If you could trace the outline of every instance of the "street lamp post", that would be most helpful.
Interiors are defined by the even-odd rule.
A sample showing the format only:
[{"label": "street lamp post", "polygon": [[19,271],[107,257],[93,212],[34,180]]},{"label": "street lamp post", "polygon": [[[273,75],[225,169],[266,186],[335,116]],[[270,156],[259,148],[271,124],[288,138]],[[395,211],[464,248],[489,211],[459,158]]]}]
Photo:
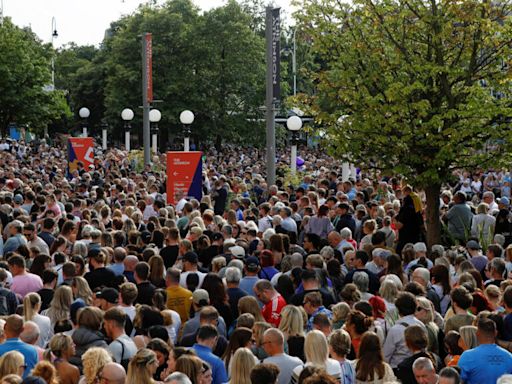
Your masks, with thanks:
[{"label": "street lamp post", "polygon": [[158,154],[158,133],[159,129],[158,127],[158,123],[161,119],[161,112],[157,109],[152,109],[149,113],[149,120],[151,124],[152,142],[152,150],[154,154]]},{"label": "street lamp post", "polygon": [[180,122],[183,124],[184,128],[184,151],[187,152],[190,150],[189,140],[191,132],[190,127],[194,120],[194,113],[188,110],[185,110],[181,112],[180,117]]},{"label": "street lamp post", "polygon": [[102,148],[105,152],[107,149],[107,136],[108,124],[106,120],[103,120],[101,124],[102,132]]},{"label": "street lamp post", "polygon": [[130,131],[131,127],[130,122],[134,117],[134,113],[131,109],[127,108],[121,112],[122,121],[123,120],[124,121],[125,139],[125,147],[127,152],[131,151],[130,150]]},{"label": "street lamp post", "polygon": [[298,116],[292,116],[287,119],[287,128],[292,132],[291,161],[291,171],[292,175],[296,175],[297,159],[297,153],[298,133],[302,126],[302,119]]},{"label": "street lamp post", "polygon": [[[351,171],[351,166],[349,162],[345,161],[342,164],[342,181],[344,182],[349,180]],[[348,117],[348,115],[343,115],[338,118],[337,123],[340,125],[342,125]],[[349,123],[350,125],[350,120]]]},{"label": "street lamp post", "polygon": [[[54,39],[58,37],[58,33],[56,27],[56,21],[55,17],[52,17],[52,28],[51,26],[52,31],[52,35],[51,39],[52,47],[53,49],[54,43]],[[55,88],[55,59],[53,51],[52,54],[51,64],[52,68],[52,78],[51,76],[52,82],[52,90],[56,89]]]},{"label": "street lamp post", "polygon": [[82,125],[83,133],[83,137],[87,137],[88,136],[87,121],[90,115],[90,111],[88,108],[84,107],[82,107],[79,111],[79,115],[83,120]]}]

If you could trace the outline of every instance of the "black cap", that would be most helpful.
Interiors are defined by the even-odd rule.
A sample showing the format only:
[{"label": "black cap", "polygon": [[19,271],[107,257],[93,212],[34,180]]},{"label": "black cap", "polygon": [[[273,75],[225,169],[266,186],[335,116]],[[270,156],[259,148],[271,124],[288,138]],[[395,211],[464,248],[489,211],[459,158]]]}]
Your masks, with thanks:
[{"label": "black cap", "polygon": [[185,261],[189,262],[193,264],[197,264],[198,262],[198,255],[194,252],[187,252],[183,257],[183,261]]},{"label": "black cap", "polygon": [[103,299],[110,303],[115,304],[119,303],[118,302],[119,293],[116,289],[112,288],[103,288],[101,291],[96,293],[96,297],[99,298]]},{"label": "black cap", "polygon": [[217,241],[222,239],[223,237],[221,233],[219,232],[214,232],[213,234],[212,232],[211,239],[213,241]]}]

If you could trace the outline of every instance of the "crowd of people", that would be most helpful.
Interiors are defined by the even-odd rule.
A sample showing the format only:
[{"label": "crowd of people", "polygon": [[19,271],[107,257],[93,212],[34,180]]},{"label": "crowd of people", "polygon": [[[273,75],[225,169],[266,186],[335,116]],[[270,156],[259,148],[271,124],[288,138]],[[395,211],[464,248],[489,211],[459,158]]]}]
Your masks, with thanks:
[{"label": "crowd of people", "polygon": [[122,383],[215,384],[327,384],[400,383],[407,384],[512,384],[512,231],[510,207],[510,173],[503,171],[454,172],[454,183],[445,185],[439,197],[439,216],[445,224],[442,243],[426,246],[425,200],[422,191],[416,191],[397,175],[366,174],[363,169],[347,178],[340,163],[317,151],[301,148],[304,165],[299,169],[300,184],[292,186],[280,166],[288,161],[285,155],[279,156],[277,185],[266,185],[264,153],[256,149],[229,147],[205,150],[202,199],[191,198],[180,192],[173,196],[175,204],[167,204],[165,156],[155,156],[152,167],[140,167],[119,148],[100,153],[90,167],[77,162],[75,171],[68,175],[66,151],[40,143],[28,144],[2,141],[0,150],[0,384],[25,383],[68,384]]}]

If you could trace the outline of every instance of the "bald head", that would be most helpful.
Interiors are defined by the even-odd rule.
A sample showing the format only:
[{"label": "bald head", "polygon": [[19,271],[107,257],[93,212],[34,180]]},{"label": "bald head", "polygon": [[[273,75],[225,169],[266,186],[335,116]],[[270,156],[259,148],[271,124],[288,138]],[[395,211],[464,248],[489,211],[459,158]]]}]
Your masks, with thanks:
[{"label": "bald head", "polygon": [[32,345],[36,344],[39,338],[40,334],[40,329],[38,325],[34,322],[32,321],[28,321],[24,324],[22,333],[20,335],[20,339],[24,342]]},{"label": "bald head", "polygon": [[125,370],[122,365],[114,362],[106,364],[103,369],[101,373],[102,378],[109,383],[116,384],[120,384],[125,383],[126,379],[126,374]]},{"label": "bald head", "polygon": [[6,320],[6,322],[4,328],[4,332],[6,336],[6,338],[18,338],[22,332],[23,330],[24,322],[22,317],[18,315],[10,315]]},{"label": "bald head", "polygon": [[132,255],[128,255],[124,260],[124,266],[126,271],[134,271],[137,264],[138,264],[139,260],[136,256]]}]

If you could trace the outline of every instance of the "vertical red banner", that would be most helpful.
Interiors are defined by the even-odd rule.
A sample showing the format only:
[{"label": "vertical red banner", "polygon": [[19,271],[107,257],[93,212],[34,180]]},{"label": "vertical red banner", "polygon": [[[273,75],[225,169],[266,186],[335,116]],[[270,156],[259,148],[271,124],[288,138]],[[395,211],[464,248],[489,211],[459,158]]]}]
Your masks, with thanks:
[{"label": "vertical red banner", "polygon": [[202,152],[167,152],[167,202],[173,204],[177,204],[176,195],[178,191],[186,197],[192,197],[200,201],[202,197]]},{"label": "vertical red banner", "polygon": [[94,164],[94,142],[93,138],[87,137],[73,137],[68,139],[68,177],[72,177],[74,171],[78,170],[78,162],[82,162],[87,171],[89,166]]},{"label": "vertical red banner", "polygon": [[153,100],[153,93],[152,70],[152,34],[147,32],[145,36],[146,42],[146,77],[147,75],[146,82],[146,87],[147,99],[150,104]]}]

